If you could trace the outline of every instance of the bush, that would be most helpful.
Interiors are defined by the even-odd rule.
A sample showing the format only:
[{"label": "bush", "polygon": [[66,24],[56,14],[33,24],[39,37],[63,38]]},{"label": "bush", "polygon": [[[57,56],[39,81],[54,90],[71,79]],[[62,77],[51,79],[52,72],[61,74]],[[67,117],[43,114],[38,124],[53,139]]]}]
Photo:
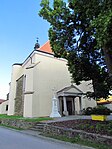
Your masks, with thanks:
[{"label": "bush", "polygon": [[87,108],[83,111],[84,115],[91,115],[92,113],[92,107],[89,107]]},{"label": "bush", "polygon": [[101,105],[100,106],[94,107],[92,110],[92,114],[101,115],[110,115],[111,111],[111,110],[106,107],[105,107]]},{"label": "bush", "polygon": [[84,112],[84,115],[89,115],[93,114],[98,115],[110,115],[111,111],[111,110],[104,106],[100,105],[101,106],[93,107],[95,108],[89,107],[85,110],[84,110],[83,114]]}]

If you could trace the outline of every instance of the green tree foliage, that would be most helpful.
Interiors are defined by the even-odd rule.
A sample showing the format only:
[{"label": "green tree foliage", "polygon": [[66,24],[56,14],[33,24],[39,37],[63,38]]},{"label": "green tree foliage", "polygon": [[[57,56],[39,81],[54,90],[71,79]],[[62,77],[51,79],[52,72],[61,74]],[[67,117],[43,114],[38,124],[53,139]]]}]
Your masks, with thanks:
[{"label": "green tree foliage", "polygon": [[106,98],[109,94],[109,90],[110,90],[112,85],[111,81],[112,71],[112,18],[112,4],[111,0],[68,0],[68,3],[66,3],[62,0],[54,0],[52,8],[50,5],[49,0],[42,0],[40,6],[41,4],[41,9],[39,15],[50,23],[49,36],[50,41],[51,45],[56,57],[60,57],[68,59],[68,64],[69,70],[75,83],[78,84],[83,80],[87,81],[92,79],[92,83],[94,91],[93,93],[87,93],[88,96],[98,98],[102,97]]}]

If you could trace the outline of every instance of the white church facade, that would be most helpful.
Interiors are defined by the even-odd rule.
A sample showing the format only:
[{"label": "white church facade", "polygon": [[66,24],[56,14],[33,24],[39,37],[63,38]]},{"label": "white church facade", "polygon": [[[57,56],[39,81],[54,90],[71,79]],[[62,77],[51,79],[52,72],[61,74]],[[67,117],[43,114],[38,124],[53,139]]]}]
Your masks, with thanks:
[{"label": "white church facade", "polygon": [[54,94],[55,94],[58,101],[58,110],[61,116],[70,115],[80,114],[80,113],[83,108],[92,107],[96,106],[96,102],[93,99],[89,100],[85,97],[84,93],[87,91],[91,91],[92,89],[89,84],[88,82],[82,82],[82,84],[78,86],[71,84],[71,75],[68,70],[67,63],[68,62],[64,59],[55,58],[51,49],[49,41],[48,42],[39,48],[39,47],[35,48],[33,51],[26,59],[22,64],[18,63],[13,64],[12,67],[11,80],[9,93],[8,110],[8,115],[21,115],[25,117],[41,117],[50,116],[52,109],[52,99]]}]

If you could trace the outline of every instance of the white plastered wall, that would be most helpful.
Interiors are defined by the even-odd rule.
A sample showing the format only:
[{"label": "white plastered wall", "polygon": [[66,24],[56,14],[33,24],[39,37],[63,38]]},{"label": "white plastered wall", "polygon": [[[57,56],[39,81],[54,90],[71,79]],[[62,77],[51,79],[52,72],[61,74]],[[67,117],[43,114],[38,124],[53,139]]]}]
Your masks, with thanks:
[{"label": "white plastered wall", "polygon": [[26,117],[33,117],[32,110],[32,104],[33,94],[26,94],[24,97],[24,109],[23,116]]},{"label": "white plastered wall", "polygon": [[[56,92],[61,89],[65,87],[66,86],[70,85],[71,81],[70,75],[67,68],[66,63],[68,63],[64,60],[60,60],[49,55],[40,54],[36,54],[35,59],[36,62],[38,62],[34,69],[34,86],[35,90],[33,98],[33,115],[34,117],[49,116],[51,112],[52,101],[53,93],[54,92]],[[56,91],[53,91],[54,90]]]},{"label": "white plastered wall", "polygon": [[13,65],[12,68],[11,80],[9,92],[9,104],[8,115],[14,115],[14,110],[15,102],[16,88],[16,81],[18,78],[22,73],[22,66],[20,65]]},{"label": "white plastered wall", "polygon": [[[13,65],[12,68],[11,80],[9,94],[9,106],[8,115],[14,115],[15,98],[16,94],[16,80],[18,80],[22,75],[26,76],[25,89],[26,90],[22,92],[28,92],[33,91],[33,71],[28,71],[31,69],[26,69],[26,68],[31,66],[31,63],[34,63],[34,54],[30,55],[32,56],[32,61],[30,57],[28,57],[28,58],[22,65],[16,64]],[[32,117],[32,95],[28,94],[24,94],[24,113],[23,115],[25,116]],[[27,109],[27,113],[26,111]]]},{"label": "white plastered wall", "polygon": [[[84,94],[82,97],[82,109],[89,107],[95,107],[97,104],[95,100],[93,99],[91,99],[87,98]],[[78,86],[77,86],[81,91],[82,89],[83,93],[85,93],[89,91],[91,91],[92,93],[93,89],[92,86],[91,81],[82,81],[82,83]]]},{"label": "white plastered wall", "polygon": [[36,90],[34,87],[34,67],[33,67],[35,64],[35,54],[33,54],[27,61],[23,66],[24,71],[24,75],[26,76],[25,86],[24,97],[24,109],[23,116],[26,117],[34,117],[33,114],[33,106],[34,98],[33,98],[35,90]]},{"label": "white plastered wall", "polygon": [[6,109],[7,104],[8,105],[9,100],[8,100],[4,101],[4,102],[0,104],[0,114],[7,114],[8,112]]},{"label": "white plastered wall", "polygon": [[111,111],[112,109],[112,103],[108,104],[104,104],[102,105],[110,109]]},{"label": "white plastered wall", "polygon": [[33,96],[34,92],[33,85],[33,68],[29,69],[27,69],[25,70],[26,80],[25,88],[24,97],[24,109],[23,116],[26,117],[33,117],[32,114],[32,110],[33,106],[32,108]]}]

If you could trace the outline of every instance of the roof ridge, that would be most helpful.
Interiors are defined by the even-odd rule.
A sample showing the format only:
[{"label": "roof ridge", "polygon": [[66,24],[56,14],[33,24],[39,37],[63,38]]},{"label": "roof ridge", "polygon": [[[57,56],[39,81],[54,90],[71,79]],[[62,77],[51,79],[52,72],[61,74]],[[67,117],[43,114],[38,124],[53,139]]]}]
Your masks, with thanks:
[{"label": "roof ridge", "polygon": [[49,42],[50,42],[49,39],[48,41],[43,44],[43,45],[38,48],[38,50],[44,46]]},{"label": "roof ridge", "polygon": [[49,39],[46,43],[39,48],[37,50],[51,54],[53,54],[52,48],[51,47]]}]

